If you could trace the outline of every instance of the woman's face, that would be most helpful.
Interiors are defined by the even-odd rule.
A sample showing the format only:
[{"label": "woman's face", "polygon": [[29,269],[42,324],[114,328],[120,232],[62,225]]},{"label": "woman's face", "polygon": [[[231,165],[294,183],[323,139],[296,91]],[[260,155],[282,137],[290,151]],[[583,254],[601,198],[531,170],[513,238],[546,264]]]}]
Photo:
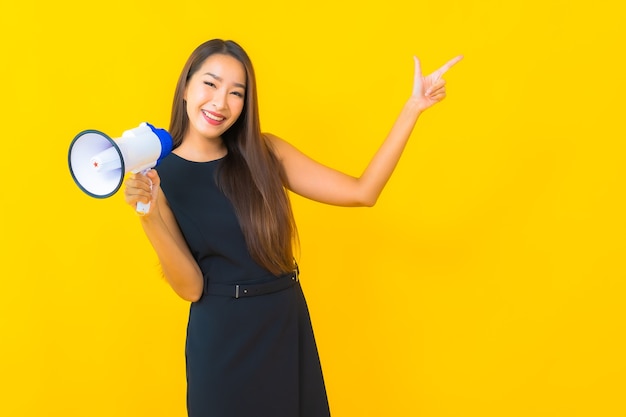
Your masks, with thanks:
[{"label": "woman's face", "polygon": [[234,124],[241,114],[244,104],[246,85],[246,72],[241,62],[231,56],[222,54],[213,54],[207,58],[197,72],[192,75],[188,82],[184,92],[184,98],[186,102],[186,109],[189,120],[189,129],[188,134],[198,135],[207,139],[220,138],[224,132]]}]

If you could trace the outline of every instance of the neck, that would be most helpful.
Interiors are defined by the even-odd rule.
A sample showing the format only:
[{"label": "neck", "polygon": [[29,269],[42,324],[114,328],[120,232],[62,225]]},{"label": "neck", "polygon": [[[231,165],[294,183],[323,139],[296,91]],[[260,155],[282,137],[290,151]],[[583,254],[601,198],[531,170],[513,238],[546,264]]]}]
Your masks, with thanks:
[{"label": "neck", "polygon": [[198,137],[193,135],[186,135],[182,142],[174,151],[174,153],[188,160],[199,162],[214,160],[224,157],[227,153],[227,149],[221,137],[215,138]]}]

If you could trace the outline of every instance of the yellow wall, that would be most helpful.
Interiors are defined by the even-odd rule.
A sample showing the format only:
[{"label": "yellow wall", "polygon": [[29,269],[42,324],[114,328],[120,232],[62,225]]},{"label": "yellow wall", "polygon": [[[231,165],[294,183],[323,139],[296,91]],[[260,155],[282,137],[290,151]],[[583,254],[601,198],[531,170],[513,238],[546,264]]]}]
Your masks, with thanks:
[{"label": "yellow wall", "polygon": [[312,313],[334,416],[511,416],[626,416],[625,258],[624,135],[624,8],[614,1],[576,2],[546,0],[414,2],[394,0],[384,2],[320,0],[305,6],[296,1],[179,2],[159,1],[54,2],[5,1],[0,7],[2,104],[0,224],[0,416],[185,416],[184,343],[187,308],[160,279],[155,256],[120,194],[106,200],[90,199],[76,188],[67,169],[67,150],[73,135],[86,128],[98,129],[115,136],[145,120],[164,128],[169,122],[169,108],[176,78],[190,50],[209,37],[236,38],[250,52],[258,73],[263,128],[284,137],[320,161],[357,175],[383,138],[411,89],[412,53],[420,56],[427,72],[461,52],[467,57],[447,75],[449,99],[422,117],[396,173],[374,209],[332,208],[293,198],[302,242],[303,283]]}]

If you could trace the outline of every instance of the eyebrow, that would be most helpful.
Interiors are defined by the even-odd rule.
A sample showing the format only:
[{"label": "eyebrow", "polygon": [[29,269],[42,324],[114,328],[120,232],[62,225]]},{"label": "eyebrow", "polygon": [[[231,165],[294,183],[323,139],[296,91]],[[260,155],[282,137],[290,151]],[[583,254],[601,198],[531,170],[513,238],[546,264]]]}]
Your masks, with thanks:
[{"label": "eyebrow", "polygon": [[[215,79],[221,82],[224,80],[219,76],[215,74],[208,72],[204,74],[207,75],[209,75]],[[245,90],[246,87],[245,84],[238,83],[234,83],[235,87],[239,87]]]}]

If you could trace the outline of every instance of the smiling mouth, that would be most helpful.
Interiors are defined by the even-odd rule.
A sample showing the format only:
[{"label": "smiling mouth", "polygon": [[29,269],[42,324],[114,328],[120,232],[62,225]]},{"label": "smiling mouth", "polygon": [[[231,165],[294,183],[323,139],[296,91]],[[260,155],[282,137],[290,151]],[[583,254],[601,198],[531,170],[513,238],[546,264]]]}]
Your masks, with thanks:
[{"label": "smiling mouth", "polygon": [[226,117],[215,115],[207,111],[203,110],[202,109],[202,113],[208,118],[215,121],[220,122],[226,119],[224,118]]}]

